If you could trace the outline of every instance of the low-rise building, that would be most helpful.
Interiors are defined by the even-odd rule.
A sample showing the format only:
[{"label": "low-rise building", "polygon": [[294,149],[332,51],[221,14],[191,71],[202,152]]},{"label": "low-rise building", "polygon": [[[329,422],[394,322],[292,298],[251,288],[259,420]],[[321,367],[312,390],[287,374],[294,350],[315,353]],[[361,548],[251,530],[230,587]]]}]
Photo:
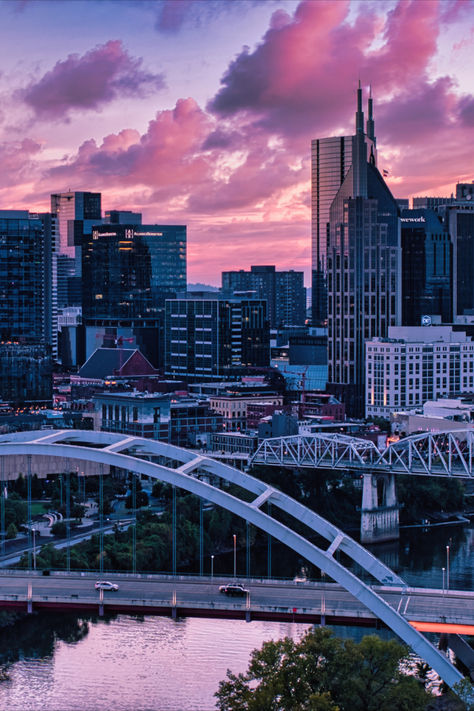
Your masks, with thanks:
[{"label": "low-rise building", "polygon": [[336,421],[342,422],[345,418],[345,405],[338,400],[335,396],[329,393],[317,391],[302,391],[301,398],[298,402],[294,402],[292,406],[293,413],[300,419],[310,416],[319,416],[327,418],[331,418]]},{"label": "low-rise building", "polygon": [[249,434],[238,432],[219,432],[211,434],[209,438],[211,451],[216,452],[239,454],[244,454],[250,456],[255,452],[258,446],[258,438],[257,434]]},{"label": "low-rise building", "polygon": [[380,416],[388,419],[393,412],[421,407],[426,401],[449,395],[472,391],[474,387],[474,344],[464,332],[454,332],[450,326],[428,326],[424,327],[390,327],[387,339],[375,338],[366,342],[366,374],[365,383],[366,417]]},{"label": "low-rise building", "polygon": [[208,433],[222,429],[222,417],[210,410],[209,402],[168,394],[148,394],[150,393],[132,392],[117,392],[99,393],[94,396],[95,410],[95,429],[111,432],[117,432],[127,435],[160,440],[180,446],[201,446]]},{"label": "low-rise building", "polygon": [[233,395],[211,396],[209,399],[211,409],[223,416],[223,420],[224,428],[229,431],[237,431],[246,429],[247,425],[247,407],[249,403],[263,403],[281,408],[283,404],[283,396],[269,393],[269,394],[254,395],[250,394],[246,395]]},{"label": "low-rise building", "polygon": [[416,409],[409,411],[400,411],[391,414],[391,429],[394,434],[407,435],[419,432],[438,432],[458,430],[474,429],[474,405],[470,397],[453,399],[449,398],[442,398],[435,401],[429,401],[424,404],[422,409]]}]

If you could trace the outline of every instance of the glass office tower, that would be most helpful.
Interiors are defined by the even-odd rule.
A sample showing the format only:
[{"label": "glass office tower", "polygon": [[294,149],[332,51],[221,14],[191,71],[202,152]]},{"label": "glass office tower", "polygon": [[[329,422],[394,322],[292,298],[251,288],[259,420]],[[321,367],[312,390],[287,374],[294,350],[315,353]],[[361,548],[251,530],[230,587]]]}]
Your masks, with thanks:
[{"label": "glass office tower", "polygon": [[38,215],[19,210],[0,210],[0,336],[3,341],[21,339],[26,342],[51,343],[52,319],[53,276],[52,247],[49,243],[51,233]]},{"label": "glass office tower", "polygon": [[166,299],[186,290],[186,225],[173,225],[108,224],[95,226],[90,237],[84,242],[82,276],[83,323],[86,330],[86,358],[100,345],[114,347],[119,337],[130,339],[140,347],[146,357],[157,367],[164,364],[164,304]]},{"label": "glass office tower", "polygon": [[427,209],[402,210],[401,216],[402,276],[402,326],[422,326],[422,317],[426,315],[440,315],[443,323],[450,323],[452,319],[451,271],[452,259],[452,246],[449,234],[433,210]]},{"label": "glass office tower", "polygon": [[[340,136],[312,140],[311,147],[311,226],[312,248],[312,325],[321,325],[327,321],[327,249],[329,234],[329,222],[331,205],[353,162],[353,136]],[[370,95],[368,105],[369,115],[364,136],[367,160],[376,165],[376,142],[374,128],[372,97]]]},{"label": "glass office tower", "polygon": [[230,297],[236,292],[253,292],[254,297],[267,300],[267,312],[271,328],[278,328],[284,325],[304,325],[306,318],[306,291],[304,287],[304,274],[293,270],[285,271],[277,271],[274,265],[259,265],[251,267],[250,271],[243,270],[222,272],[222,292]]},{"label": "glass office tower", "polygon": [[342,399],[350,416],[363,416],[365,389],[365,340],[377,337],[386,337],[389,326],[398,325],[401,307],[400,272],[401,264],[399,207],[375,165],[375,156],[367,157],[367,144],[363,129],[362,93],[359,87],[356,127],[352,150],[353,162],[330,208],[327,267],[328,273],[328,373],[329,389]]}]

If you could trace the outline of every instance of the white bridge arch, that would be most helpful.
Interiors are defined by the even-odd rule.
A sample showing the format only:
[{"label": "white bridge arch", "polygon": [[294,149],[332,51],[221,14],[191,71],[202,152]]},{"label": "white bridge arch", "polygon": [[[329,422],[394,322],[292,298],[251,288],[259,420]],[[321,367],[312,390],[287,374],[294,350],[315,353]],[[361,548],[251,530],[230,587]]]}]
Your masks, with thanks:
[{"label": "white bridge arch", "polygon": [[[252,476],[221,462],[163,442],[103,432],[64,430],[52,431],[21,432],[0,437],[0,463],[4,457],[23,456],[29,460],[28,474],[34,473],[31,465],[34,457],[58,457],[64,460],[77,460],[115,467],[160,480],[185,490],[230,511],[271,535],[321,569],[368,608],[434,669],[451,688],[464,677],[441,652],[437,649],[401,615],[390,606],[370,587],[335,559],[334,554],[338,547],[384,585],[405,585],[401,578],[351,538],[323,518],[288,496]],[[292,516],[329,541],[329,546],[325,551],[260,509],[266,501]],[[203,479],[217,478],[230,482],[255,495],[251,502],[242,500]]]}]

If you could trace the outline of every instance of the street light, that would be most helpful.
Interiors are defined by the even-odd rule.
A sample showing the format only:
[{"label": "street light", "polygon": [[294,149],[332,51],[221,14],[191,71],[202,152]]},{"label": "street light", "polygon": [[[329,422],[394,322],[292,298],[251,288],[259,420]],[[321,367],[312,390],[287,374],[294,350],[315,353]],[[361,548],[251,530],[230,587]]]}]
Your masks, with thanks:
[{"label": "street light", "polygon": [[450,551],[450,546],[446,544],[446,589],[449,590],[450,584],[450,557],[449,559]]},{"label": "street light", "polygon": [[214,562],[214,555],[211,555],[211,579],[213,578]]},{"label": "street light", "polygon": [[36,543],[35,539],[36,529],[32,528],[31,531],[33,535],[33,569],[36,570]]},{"label": "street light", "polygon": [[442,567],[442,585],[443,595],[445,592],[445,567]]},{"label": "street light", "polygon": [[233,543],[234,559],[233,557],[234,563],[234,579],[236,579],[236,534],[233,534]]}]

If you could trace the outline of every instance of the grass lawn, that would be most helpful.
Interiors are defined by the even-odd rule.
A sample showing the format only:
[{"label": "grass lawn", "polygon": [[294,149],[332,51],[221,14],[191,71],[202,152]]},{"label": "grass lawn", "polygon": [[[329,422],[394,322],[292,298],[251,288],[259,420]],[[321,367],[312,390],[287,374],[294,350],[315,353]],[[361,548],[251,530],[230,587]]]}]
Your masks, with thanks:
[{"label": "grass lawn", "polygon": [[34,516],[40,515],[46,512],[47,512],[50,507],[50,502],[32,501],[31,506],[31,515]]}]

